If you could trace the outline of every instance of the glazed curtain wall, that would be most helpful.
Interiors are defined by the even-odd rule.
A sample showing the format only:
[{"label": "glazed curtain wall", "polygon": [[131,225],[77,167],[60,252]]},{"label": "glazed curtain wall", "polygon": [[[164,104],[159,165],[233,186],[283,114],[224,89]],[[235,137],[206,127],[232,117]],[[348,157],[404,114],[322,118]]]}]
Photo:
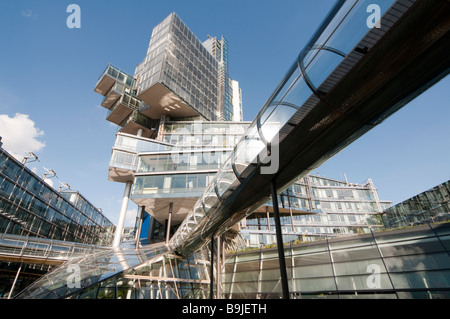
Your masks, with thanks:
[{"label": "glazed curtain wall", "polygon": [[[429,225],[410,229],[383,232],[303,244],[285,246],[285,253],[288,272],[290,295],[294,298],[450,298],[450,223]],[[224,298],[281,298],[281,286],[277,249],[271,248],[237,253],[229,258],[225,264],[222,284]]]}]

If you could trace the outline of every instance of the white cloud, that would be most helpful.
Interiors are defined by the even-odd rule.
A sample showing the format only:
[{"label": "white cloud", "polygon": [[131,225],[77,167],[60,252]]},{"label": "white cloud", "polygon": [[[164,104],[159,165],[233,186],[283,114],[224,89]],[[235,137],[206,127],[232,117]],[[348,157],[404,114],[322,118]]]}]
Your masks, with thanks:
[{"label": "white cloud", "polygon": [[29,115],[16,113],[14,117],[10,117],[7,115],[0,114],[0,136],[2,137],[3,147],[6,150],[19,160],[23,159],[27,152],[37,152],[46,146],[44,142],[37,140],[44,135],[45,132],[36,127],[34,122],[29,117]]},{"label": "white cloud", "polygon": [[44,182],[48,183],[47,184],[53,188],[54,184],[53,180],[52,180],[48,178],[44,178]]},{"label": "white cloud", "polygon": [[[128,209],[126,215],[125,224],[124,222],[125,227],[131,227],[135,226],[137,213],[138,213],[138,209],[136,208],[131,208],[133,209]],[[131,204],[131,201],[130,202]]]}]

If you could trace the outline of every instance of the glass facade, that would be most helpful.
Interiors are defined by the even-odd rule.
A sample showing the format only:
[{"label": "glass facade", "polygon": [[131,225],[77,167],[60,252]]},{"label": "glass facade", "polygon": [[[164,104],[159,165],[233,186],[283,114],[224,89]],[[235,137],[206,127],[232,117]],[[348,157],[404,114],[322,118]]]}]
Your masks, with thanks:
[{"label": "glass facade", "polygon": [[96,208],[78,193],[69,192],[65,193],[56,191],[30,170],[11,156],[4,150],[0,148],[0,233],[29,236],[100,245],[108,245],[112,240],[114,225]]},{"label": "glass facade", "polygon": [[[290,297],[299,299],[450,299],[450,223],[443,223],[399,230],[379,232],[338,238],[325,238],[318,242],[284,245]],[[124,299],[209,299],[211,277],[208,249],[201,250],[186,258],[181,258],[168,251],[165,245],[154,245],[150,247],[136,249],[123,247],[120,251],[109,250],[74,260],[69,265],[78,265],[82,271],[80,287],[67,288],[68,271],[62,267],[40,279],[20,294],[17,298]],[[220,287],[219,298],[230,299],[278,299],[282,297],[278,256],[276,248],[261,248],[227,253],[224,260],[220,265],[220,283],[214,285],[213,292],[217,293],[216,288]]]},{"label": "glass facade", "polygon": [[218,103],[218,62],[207,50],[198,39],[180,19],[176,14],[172,13],[153,30],[146,58],[136,69],[135,76],[140,78],[139,91],[143,92],[156,83],[162,83],[207,120],[219,120]]},{"label": "glass facade", "polygon": [[218,62],[218,84],[219,98],[220,120],[230,121],[234,119],[233,98],[240,98],[237,96],[233,96],[234,93],[232,88],[231,79],[229,76],[228,57],[228,41],[223,37],[219,40],[215,37],[208,37],[210,38],[202,43],[207,49],[214,57]]},{"label": "glass facade", "polygon": [[[391,206],[391,202],[378,200],[377,191],[370,180],[360,185],[313,175],[307,175],[296,182],[285,191],[278,195],[278,201],[280,209],[280,218],[284,242],[298,241],[312,241],[326,236],[330,237],[361,233],[369,233],[371,229],[384,227],[380,214],[384,209]],[[257,247],[276,243],[275,225],[271,200],[265,206],[265,210],[261,209],[247,217],[240,224],[241,234],[249,247]]]},{"label": "glass facade", "polygon": [[111,159],[109,165],[111,167],[136,171],[138,164],[138,153],[146,153],[172,150],[175,146],[151,139],[145,138],[123,133],[117,133],[116,140],[112,152]]},{"label": "glass facade", "polygon": [[[407,230],[373,233],[365,235],[350,236],[339,239],[329,239],[308,243],[285,246],[285,251],[290,297],[303,299],[314,298],[322,299],[335,298],[345,299],[354,298],[410,299],[414,298],[427,299],[435,299],[450,298],[450,223],[441,225],[425,226]],[[247,298],[251,299],[278,298],[282,296],[278,255],[276,249],[267,248],[240,252],[228,256],[222,271],[222,298]]]},{"label": "glass facade", "polygon": [[196,151],[190,150],[190,152],[171,152],[163,154],[157,154],[143,155],[139,156],[139,165],[137,169],[137,173],[156,172],[172,172],[181,171],[204,170],[212,170],[217,171],[218,169],[224,162],[229,155],[229,152],[225,151],[208,150],[202,151]]},{"label": "glass facade", "polygon": [[101,250],[111,243],[115,226],[80,193],[73,191],[56,191],[29,169],[0,147],[0,255],[0,298],[5,298],[13,296],[43,275],[68,259],[91,253],[97,250]]},{"label": "glass facade", "polygon": [[212,180],[215,174],[228,158],[233,146],[241,137],[243,132],[249,123],[244,122],[220,122],[182,121],[176,122],[170,121],[163,124],[158,138],[163,140],[163,142],[118,134],[110,166],[130,168],[134,171],[134,184],[131,198],[134,200],[146,198],[166,198],[171,196],[175,198],[186,197],[198,197]]},{"label": "glass facade", "polygon": [[116,137],[114,148],[135,153],[153,152],[164,151],[168,151],[173,149],[173,145],[169,145],[153,139],[143,138],[133,135],[121,133],[118,133]]},{"label": "glass facade", "polygon": [[200,195],[206,186],[212,179],[215,173],[211,173],[177,174],[152,175],[146,176],[136,176],[132,196],[134,199],[138,196],[146,195],[147,199],[153,196],[159,196],[165,194],[172,197],[195,197]]},{"label": "glass facade", "polygon": [[450,217],[450,181],[445,182],[400,203],[385,210],[384,211],[382,216],[386,227],[391,228],[409,226],[431,222],[449,221]]},{"label": "glass facade", "polygon": [[96,87],[104,79],[105,75],[113,79],[115,85],[107,89],[107,91],[117,91],[121,93],[127,92],[131,92],[134,87],[135,87],[136,83],[136,79],[132,76],[122,71],[116,67],[110,64],[108,65],[102,74],[99,78]]},{"label": "glass facade", "polygon": [[209,264],[207,257],[204,253],[198,253],[186,259],[179,259],[175,255],[167,254],[163,255],[160,259],[145,263],[136,268],[97,284],[88,288],[79,293],[69,297],[72,299],[205,299],[209,298]]},{"label": "glass facade", "polygon": [[184,121],[182,122],[169,122],[165,123],[164,128],[163,138],[165,142],[173,144],[178,147],[183,147],[202,148],[206,147],[223,148],[231,148],[235,146],[237,142],[241,139],[245,129],[249,126],[250,122],[227,122],[193,121],[192,122]]}]

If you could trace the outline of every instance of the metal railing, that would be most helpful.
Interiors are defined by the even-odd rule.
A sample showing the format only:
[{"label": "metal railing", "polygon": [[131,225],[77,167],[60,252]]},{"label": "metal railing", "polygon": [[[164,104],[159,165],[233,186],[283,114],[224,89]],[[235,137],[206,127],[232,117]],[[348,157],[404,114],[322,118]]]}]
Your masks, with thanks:
[{"label": "metal railing", "polygon": [[110,249],[110,247],[55,240],[43,238],[6,234],[2,234],[0,237],[0,260],[4,259],[21,261],[26,260],[40,264],[60,264],[72,258],[83,256],[100,251]]}]

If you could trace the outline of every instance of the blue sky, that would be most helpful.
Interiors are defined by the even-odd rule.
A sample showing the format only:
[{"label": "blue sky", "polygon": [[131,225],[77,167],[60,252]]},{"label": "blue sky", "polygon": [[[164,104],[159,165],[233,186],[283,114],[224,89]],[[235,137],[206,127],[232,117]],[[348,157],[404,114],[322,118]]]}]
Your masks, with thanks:
[{"label": "blue sky", "polygon": [[[32,137],[21,144],[24,152],[36,147],[40,162],[28,164],[41,176],[44,172],[43,167],[54,169],[59,178],[53,180],[56,189],[62,181],[81,192],[113,222],[117,222],[124,185],[107,181],[108,165],[117,128],[105,120],[107,110],[99,106],[103,98],[93,91],[96,81],[109,62],[132,74],[135,67],[145,56],[152,29],[171,12],[175,12],[202,41],[210,36],[224,35],[229,43],[231,77],[239,81],[243,92],[244,120],[251,121],[273,91],[282,77],[323,19],[334,2],[329,0],[301,1],[208,0],[182,1],[78,1],[44,0],[38,1],[2,0],[0,4],[0,37],[2,45],[0,52],[0,123],[21,123],[15,137],[25,133]],[[449,179],[450,137],[450,79],[447,77],[387,120],[321,166],[315,173],[332,178],[343,179],[345,173],[351,182],[361,182],[371,177],[379,190],[380,198],[399,202]],[[69,29],[66,25],[67,5],[77,3],[81,9],[81,29]],[[135,205],[130,202],[130,220],[134,219]]]}]

